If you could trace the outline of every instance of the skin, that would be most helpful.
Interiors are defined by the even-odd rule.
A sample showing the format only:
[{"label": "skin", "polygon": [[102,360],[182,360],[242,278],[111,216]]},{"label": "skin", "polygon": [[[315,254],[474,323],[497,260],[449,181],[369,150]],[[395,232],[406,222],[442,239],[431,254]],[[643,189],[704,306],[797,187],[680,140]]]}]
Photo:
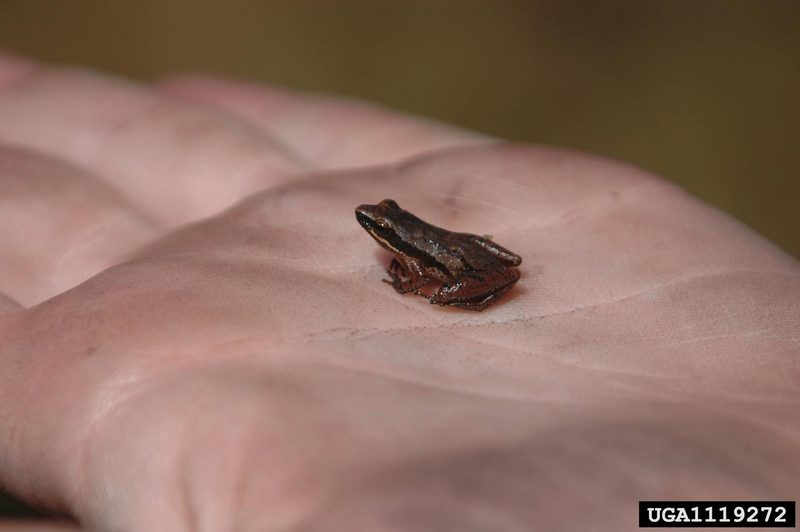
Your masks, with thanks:
[{"label": "skin", "polygon": [[[83,530],[339,531],[344,530],[634,530],[638,499],[797,499],[800,474],[800,268],[797,261],[736,221],[654,176],[625,164],[567,151],[499,142],[354,102],[208,78],[175,78],[148,87],[82,71],[44,67],[16,58],[0,58],[0,325],[0,486],[28,503],[68,516]],[[371,243],[353,220],[353,206],[387,196],[429,214],[430,223],[457,231],[479,227],[525,258],[522,280],[498,304],[480,314],[399,297],[378,283],[391,256]]]}]

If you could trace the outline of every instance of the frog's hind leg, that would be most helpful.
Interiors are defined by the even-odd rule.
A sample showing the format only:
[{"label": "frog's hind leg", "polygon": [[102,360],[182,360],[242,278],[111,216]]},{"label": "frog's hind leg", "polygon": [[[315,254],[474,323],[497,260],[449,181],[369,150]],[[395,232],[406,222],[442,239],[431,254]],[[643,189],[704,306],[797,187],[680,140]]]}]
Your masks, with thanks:
[{"label": "frog's hind leg", "polygon": [[466,308],[471,310],[480,311],[484,310],[493,304],[506,292],[514,285],[509,285],[496,292],[482,298],[478,298],[460,301],[451,301],[445,304],[449,306],[454,306],[462,308]]},{"label": "frog's hind leg", "polygon": [[396,257],[392,259],[389,268],[386,272],[390,276],[391,280],[383,279],[383,282],[390,284],[397,292],[402,294],[412,292],[419,295],[423,295],[419,290],[430,281],[422,264],[417,260],[410,257]]},{"label": "frog's hind leg", "polygon": [[480,246],[496,257],[508,266],[519,266],[522,261],[521,257],[496,243],[490,238],[484,237],[480,237],[476,235],[468,235],[472,242]]},{"label": "frog's hind leg", "polygon": [[491,305],[514,285],[520,277],[519,269],[507,269],[495,278],[500,281],[492,290],[487,292],[484,273],[460,278],[455,284],[444,286],[429,298],[430,303],[446,306],[453,306],[480,311],[485,309]]}]

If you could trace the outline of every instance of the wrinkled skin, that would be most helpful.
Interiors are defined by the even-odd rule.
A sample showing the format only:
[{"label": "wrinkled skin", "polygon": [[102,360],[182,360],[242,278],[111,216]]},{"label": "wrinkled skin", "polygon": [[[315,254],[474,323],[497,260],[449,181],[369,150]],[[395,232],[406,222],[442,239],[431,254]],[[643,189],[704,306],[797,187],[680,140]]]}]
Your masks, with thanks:
[{"label": "wrinkled skin", "polygon": [[[734,220],[659,179],[625,164],[555,149],[508,144],[353,102],[207,78],[174,78],[154,86],[142,86],[77,70],[55,69],[4,56],[0,61],[0,285],[0,456],[1,488],[28,502],[75,519],[67,529],[188,531],[633,530],[640,499],[796,499],[800,494],[800,268],[795,260]],[[523,257],[522,280],[498,304],[481,314],[429,305],[418,297],[397,295],[380,282],[389,259],[353,220],[353,207],[391,196],[429,222],[456,230],[491,234]]]}]

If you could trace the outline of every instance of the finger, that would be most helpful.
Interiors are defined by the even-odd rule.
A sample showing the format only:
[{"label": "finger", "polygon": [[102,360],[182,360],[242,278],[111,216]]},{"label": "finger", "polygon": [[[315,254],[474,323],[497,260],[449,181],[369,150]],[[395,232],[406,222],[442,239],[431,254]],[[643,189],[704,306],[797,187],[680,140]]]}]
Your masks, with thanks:
[{"label": "finger", "polygon": [[374,105],[358,101],[319,95],[305,94],[286,89],[203,77],[175,77],[165,81],[163,86],[172,93],[215,106],[247,120],[269,134],[279,138],[301,156],[319,166],[329,168],[391,163],[429,151],[489,141],[487,137],[454,127],[386,110]]},{"label": "finger", "polygon": [[157,230],[155,223],[118,193],[92,175],[61,161],[18,148],[0,145],[0,218],[4,223],[0,224],[0,291],[26,305],[31,305],[64,291],[120,260],[124,255],[153,237]]},{"label": "finger", "polygon": [[18,310],[22,308],[18,303],[8,296],[6,294],[0,293],[0,313],[11,312]]},{"label": "finger", "polygon": [[7,79],[0,89],[0,141],[21,145],[66,159],[95,173],[151,215],[168,224],[175,224],[214,213],[245,195],[269,186],[306,166],[288,150],[262,131],[227,114],[171,96],[163,92],[120,80],[79,71],[20,65],[20,60],[0,58],[0,80]]},{"label": "finger", "polygon": [[34,64],[23,59],[15,57],[0,51],[0,89],[7,85],[11,85],[26,77],[36,68]]}]

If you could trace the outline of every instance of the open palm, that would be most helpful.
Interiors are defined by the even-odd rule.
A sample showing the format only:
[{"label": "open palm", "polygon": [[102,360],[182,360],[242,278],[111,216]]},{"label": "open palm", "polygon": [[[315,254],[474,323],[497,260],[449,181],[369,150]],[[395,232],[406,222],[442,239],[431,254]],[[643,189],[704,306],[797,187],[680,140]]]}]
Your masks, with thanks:
[{"label": "open palm", "polygon": [[[636,502],[643,499],[788,499],[800,496],[800,270],[796,261],[727,216],[659,179],[620,163],[559,150],[509,144],[352,102],[206,78],[174,78],[151,88],[76,70],[44,68],[6,57],[0,61],[0,290],[0,413],[0,486],[32,504],[74,516],[83,528],[102,530],[261,530],[318,532],[368,530],[622,530],[636,528]],[[454,230],[488,234],[523,257],[522,279],[498,304],[481,313],[431,305],[417,295],[399,295],[381,280],[390,259],[355,222],[353,207],[391,197],[426,221]]]}]

